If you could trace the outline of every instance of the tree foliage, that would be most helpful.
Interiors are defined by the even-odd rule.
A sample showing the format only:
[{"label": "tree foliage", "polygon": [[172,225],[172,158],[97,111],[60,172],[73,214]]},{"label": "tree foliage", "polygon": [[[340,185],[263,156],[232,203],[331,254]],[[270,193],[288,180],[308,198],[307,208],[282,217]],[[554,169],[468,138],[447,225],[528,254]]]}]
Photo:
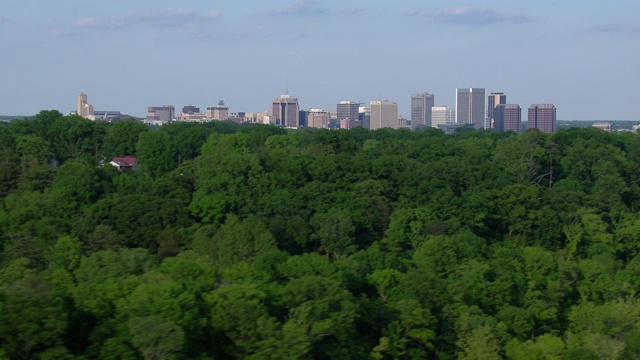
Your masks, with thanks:
[{"label": "tree foliage", "polygon": [[[640,137],[636,134],[608,134],[596,129],[563,129],[552,135],[533,130],[520,134],[473,131],[447,135],[438,130],[293,130],[228,122],[174,123],[155,130],[133,120],[104,124],[53,111],[0,126],[0,358],[303,359],[637,359],[640,355]],[[106,164],[112,156],[137,155],[139,168],[122,173]]]}]

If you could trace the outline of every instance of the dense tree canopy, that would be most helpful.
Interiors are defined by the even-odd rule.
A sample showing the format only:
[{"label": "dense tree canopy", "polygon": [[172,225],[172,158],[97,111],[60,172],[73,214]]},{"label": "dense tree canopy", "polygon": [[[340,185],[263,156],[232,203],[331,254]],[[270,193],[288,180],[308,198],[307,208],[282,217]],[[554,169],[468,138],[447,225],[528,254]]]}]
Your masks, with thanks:
[{"label": "dense tree canopy", "polygon": [[[103,124],[53,111],[0,126],[0,358],[284,359],[638,359],[640,347],[640,136],[632,133],[609,134],[594,128],[571,128],[549,135],[532,129],[522,134],[473,131],[447,135],[438,130],[289,130],[268,126],[213,122],[205,124],[175,123],[154,130],[134,120]],[[136,155],[140,166],[132,172],[120,172],[107,163],[113,156]]]}]

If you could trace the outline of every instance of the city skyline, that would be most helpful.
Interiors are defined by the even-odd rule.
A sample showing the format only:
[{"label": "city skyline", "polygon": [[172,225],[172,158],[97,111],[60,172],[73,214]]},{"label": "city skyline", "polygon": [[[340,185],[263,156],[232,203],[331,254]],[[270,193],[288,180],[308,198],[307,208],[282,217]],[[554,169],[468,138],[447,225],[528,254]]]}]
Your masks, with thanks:
[{"label": "city skyline", "polygon": [[[515,104],[553,103],[561,110],[560,118],[574,120],[638,120],[636,84],[640,81],[640,70],[634,63],[640,55],[639,47],[629,46],[640,39],[640,29],[635,16],[640,10],[640,2],[628,0],[580,3],[544,0],[528,3],[497,0],[487,5],[454,0],[450,2],[408,0],[394,3],[386,1],[286,0],[213,3],[201,0],[92,3],[76,0],[55,3],[26,1],[7,3],[0,11],[0,44],[5,54],[0,71],[4,86],[0,90],[0,115],[31,115],[48,108],[67,113],[76,107],[67,101],[82,91],[91,95],[90,103],[97,109],[114,110],[142,117],[148,104],[197,104],[202,108],[213,105],[217,99],[225,99],[229,107],[241,111],[263,111],[269,108],[269,100],[288,89],[300,99],[300,108],[331,108],[342,98],[365,103],[378,99],[397,100],[400,114],[410,118],[409,94],[426,91],[437,96],[437,106],[456,107],[452,89],[465,86],[485,88],[487,92],[504,91]],[[497,39],[509,51],[487,57],[486,39]],[[272,46],[274,40],[282,41],[280,46]],[[379,51],[378,46],[394,51]]]}]

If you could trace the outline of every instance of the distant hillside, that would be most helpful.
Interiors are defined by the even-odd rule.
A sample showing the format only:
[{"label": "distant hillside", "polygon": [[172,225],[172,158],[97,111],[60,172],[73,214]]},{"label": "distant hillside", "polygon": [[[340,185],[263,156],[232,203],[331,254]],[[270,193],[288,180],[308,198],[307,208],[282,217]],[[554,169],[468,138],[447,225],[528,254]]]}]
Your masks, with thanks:
[{"label": "distant hillside", "polygon": [[17,116],[0,115],[0,121],[10,121],[16,119],[23,119],[28,116]]},{"label": "distant hillside", "polygon": [[557,128],[582,127],[591,127],[594,123],[603,122],[608,122],[612,123],[613,130],[623,130],[621,129],[631,130],[632,126],[640,124],[640,121],[636,120],[557,120]]}]

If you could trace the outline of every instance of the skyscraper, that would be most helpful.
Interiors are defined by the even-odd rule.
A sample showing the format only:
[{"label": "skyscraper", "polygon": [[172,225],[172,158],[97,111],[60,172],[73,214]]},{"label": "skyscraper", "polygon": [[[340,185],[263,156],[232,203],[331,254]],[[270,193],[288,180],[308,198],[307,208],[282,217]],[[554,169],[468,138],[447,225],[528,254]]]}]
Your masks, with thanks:
[{"label": "skyscraper", "polygon": [[448,108],[450,107],[443,106],[441,107],[432,107],[432,119],[431,126],[437,129],[439,125],[453,124],[456,120],[455,114],[455,110]]},{"label": "skyscraper", "polygon": [[371,107],[361,106],[359,108],[359,117],[358,117],[362,124],[362,128],[363,127],[367,129],[370,129],[371,117]]},{"label": "skyscraper", "polygon": [[493,127],[492,122],[493,124],[494,118],[494,110],[497,105],[502,104],[506,104],[506,94],[499,92],[495,92],[488,95],[487,102],[487,128]]},{"label": "skyscraper", "polygon": [[338,121],[346,119],[351,120],[358,120],[359,112],[359,106],[360,106],[358,102],[348,101],[342,101],[337,104],[337,119]]},{"label": "skyscraper", "polygon": [[456,108],[457,124],[473,124],[476,129],[483,129],[485,126],[485,88],[458,88],[456,91]]},{"label": "skyscraper", "polygon": [[544,132],[549,133],[554,133],[556,130],[556,107],[552,104],[532,104],[528,110],[528,128],[536,128]]},{"label": "skyscraper", "polygon": [[418,93],[416,94],[412,94],[411,99],[411,124],[412,128],[424,126],[431,126],[432,120],[432,110],[431,110],[434,105],[434,95],[426,93]]},{"label": "skyscraper", "polygon": [[78,115],[84,118],[92,120],[95,120],[93,106],[89,104],[87,100],[87,96],[85,93],[81,92],[78,96],[77,111],[77,115]]},{"label": "skyscraper", "polygon": [[382,101],[370,101],[370,129],[378,129],[387,127],[396,129],[399,128],[398,115],[398,106],[396,102],[393,102],[386,100]]},{"label": "skyscraper", "polygon": [[521,124],[521,107],[517,104],[497,104],[492,113],[494,119],[493,124],[493,128],[498,131],[512,131],[518,133],[520,132]]},{"label": "skyscraper", "polygon": [[287,94],[273,100],[272,107],[272,114],[276,119],[276,125],[284,127],[292,128],[296,128],[300,126],[299,115],[299,110],[298,99],[294,98]]}]

